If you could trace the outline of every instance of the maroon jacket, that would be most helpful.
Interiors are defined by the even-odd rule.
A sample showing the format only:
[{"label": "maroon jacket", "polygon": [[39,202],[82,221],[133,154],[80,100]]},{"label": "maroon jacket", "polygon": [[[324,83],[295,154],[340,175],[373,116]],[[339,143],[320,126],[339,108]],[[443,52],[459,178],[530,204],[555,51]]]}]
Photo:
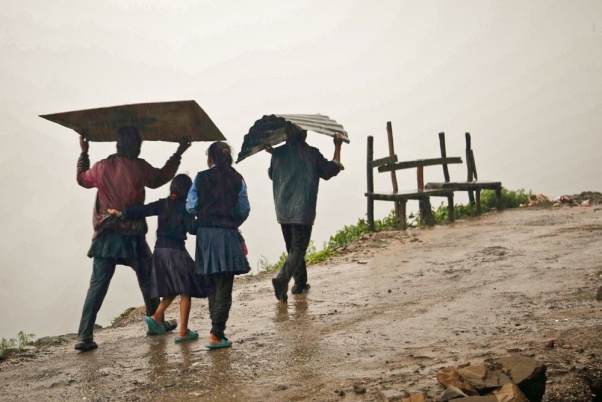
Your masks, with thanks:
[{"label": "maroon jacket", "polygon": [[144,218],[124,221],[106,212],[108,208],[123,210],[128,207],[143,205],[145,200],[145,187],[157,188],[169,182],[174,176],[179,166],[181,157],[175,154],[168,160],[163,168],[159,169],[152,166],[144,160],[139,158],[132,159],[114,154],[90,167],[88,154],[82,153],[78,159],[77,168],[77,182],[81,187],[98,189],[93,215],[94,239],[103,231],[109,229],[121,235],[144,235],[147,231],[147,226]]}]

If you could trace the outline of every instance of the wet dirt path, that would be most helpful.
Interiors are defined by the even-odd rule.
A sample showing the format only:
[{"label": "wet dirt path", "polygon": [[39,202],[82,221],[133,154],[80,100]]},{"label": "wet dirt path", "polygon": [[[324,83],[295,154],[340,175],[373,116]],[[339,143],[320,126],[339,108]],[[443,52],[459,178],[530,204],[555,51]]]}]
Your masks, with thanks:
[{"label": "wet dirt path", "polygon": [[[508,211],[433,229],[381,234],[360,242],[353,251],[308,270],[312,288],[307,295],[289,296],[289,304],[279,304],[274,298],[269,274],[235,281],[234,303],[227,333],[234,342],[234,348],[208,352],[203,346],[209,327],[206,300],[194,300],[190,327],[201,332],[201,340],[175,345],[172,336],[144,337],[145,326],[138,311],[125,326],[97,331],[98,350],[82,354],[72,350],[73,343],[37,349],[0,364],[0,400],[213,400],[217,401],[376,400],[380,389],[394,389],[426,393],[431,399],[441,391],[434,378],[440,368],[469,361],[474,363],[512,353],[523,353],[545,362],[551,356],[541,346],[564,330],[579,329],[583,336],[598,340],[602,334],[602,313],[594,295],[602,274],[602,213],[589,208]],[[176,317],[178,309],[174,306],[169,317]]]}]

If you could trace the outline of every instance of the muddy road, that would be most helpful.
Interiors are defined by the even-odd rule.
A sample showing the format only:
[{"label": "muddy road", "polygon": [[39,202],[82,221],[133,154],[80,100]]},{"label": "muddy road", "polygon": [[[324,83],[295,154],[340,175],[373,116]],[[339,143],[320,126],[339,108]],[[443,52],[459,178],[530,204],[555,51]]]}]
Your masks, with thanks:
[{"label": "muddy road", "polygon": [[[79,401],[146,400],[274,401],[297,400],[337,401],[378,400],[380,390],[392,389],[423,393],[432,401],[442,390],[434,378],[440,368],[515,354],[530,356],[548,365],[547,401],[592,400],[583,395],[583,372],[602,367],[602,302],[596,300],[596,291],[602,284],[602,212],[592,207],[511,210],[432,229],[380,233],[358,241],[329,262],[309,268],[310,293],[303,295],[289,295],[289,304],[279,304],[274,297],[269,274],[236,279],[232,312],[226,333],[234,343],[233,348],[208,352],[203,346],[210,328],[206,300],[193,300],[190,328],[200,331],[200,340],[175,345],[172,335],[146,338],[141,309],[137,309],[118,327],[99,330],[94,337],[101,347],[86,354],[73,351],[73,335],[62,336],[66,343],[34,348],[0,363],[0,400],[68,400]],[[168,310],[168,318],[178,318],[177,303]],[[551,349],[543,347],[553,338],[557,347]]]}]

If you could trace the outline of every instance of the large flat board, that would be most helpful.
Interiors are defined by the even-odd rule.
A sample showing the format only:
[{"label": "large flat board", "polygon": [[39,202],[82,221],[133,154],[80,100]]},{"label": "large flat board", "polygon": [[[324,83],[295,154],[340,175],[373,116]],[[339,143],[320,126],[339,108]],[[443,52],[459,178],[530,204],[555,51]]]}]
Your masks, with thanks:
[{"label": "large flat board", "polygon": [[121,127],[132,126],[138,129],[144,141],[163,141],[178,142],[182,140],[197,141],[217,141],[226,139],[221,132],[201,107],[193,100],[182,101],[132,104],[74,111],[39,116],[73,130],[80,134],[86,135],[90,141],[102,142],[115,141],[117,129]]}]

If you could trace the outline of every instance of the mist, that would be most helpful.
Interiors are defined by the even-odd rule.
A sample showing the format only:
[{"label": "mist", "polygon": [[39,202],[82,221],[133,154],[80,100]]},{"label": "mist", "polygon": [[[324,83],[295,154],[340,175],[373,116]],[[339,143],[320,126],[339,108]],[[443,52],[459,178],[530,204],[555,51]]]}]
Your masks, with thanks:
[{"label": "mist", "polygon": [[[438,132],[446,132],[448,156],[464,156],[464,132],[470,132],[480,180],[499,180],[507,190],[523,189],[552,196],[577,193],[586,190],[600,191],[602,135],[602,3],[595,1],[397,1],[297,1],[291,4],[269,0],[219,2],[138,0],[81,2],[70,0],[59,2],[30,1],[5,4],[0,10],[0,120],[2,124],[0,159],[0,208],[4,220],[0,240],[0,337],[14,337],[20,330],[40,336],[76,332],[93,262],[86,255],[92,236],[92,210],[96,192],[78,186],[75,179],[79,146],[77,133],[38,117],[43,114],[132,103],[197,100],[238,153],[248,128],[266,113],[322,113],[340,122],[348,132],[352,143],[343,145],[342,161],[346,168],[338,177],[320,183],[317,216],[312,238],[318,247],[338,230],[366,216],[366,137],[375,136],[375,158],[387,156],[386,122],[391,120],[399,161],[439,157]],[[285,247],[275,216],[270,179],[266,176],[271,156],[261,152],[235,166],[247,182],[252,214],[241,229],[247,241],[251,266],[257,268],[260,257],[275,262]],[[129,267],[119,266],[99,315],[99,325],[107,325],[127,307],[143,305],[135,275]],[[184,155],[178,172],[193,175],[205,168],[207,143],[194,143]],[[144,142],[141,156],[155,166],[161,167],[178,146],[172,143]],[[115,152],[115,143],[90,143],[90,157],[92,164]],[[309,132],[308,142],[332,159],[332,138]],[[400,190],[416,187],[414,174],[397,172]],[[391,191],[389,173],[376,177],[376,190]],[[464,164],[449,166],[452,179],[461,180],[467,175]],[[148,202],[167,195],[168,186],[146,191]],[[425,180],[442,181],[441,168],[425,168]],[[392,203],[376,203],[376,218],[382,218],[390,212]],[[154,245],[156,221],[149,217],[148,244]],[[194,240],[191,236],[186,247],[194,256]]]}]

